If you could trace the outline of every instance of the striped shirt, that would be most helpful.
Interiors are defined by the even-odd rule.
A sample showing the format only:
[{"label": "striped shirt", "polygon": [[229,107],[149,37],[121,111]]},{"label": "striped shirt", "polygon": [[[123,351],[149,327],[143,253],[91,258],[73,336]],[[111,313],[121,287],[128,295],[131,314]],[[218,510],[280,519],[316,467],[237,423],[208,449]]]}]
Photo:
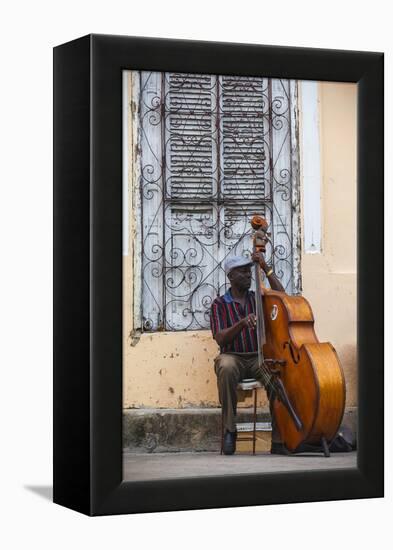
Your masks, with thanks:
[{"label": "striped shirt", "polygon": [[[244,307],[239,303],[234,300],[231,293],[231,288],[224,295],[216,298],[212,303],[210,315],[210,324],[213,337],[219,332],[232,326],[243,318],[252,313],[256,313],[255,295],[254,291],[248,291]],[[258,351],[257,336],[256,328],[252,328],[245,327],[238,334],[231,343],[220,348],[221,353],[228,352],[249,353]]]}]

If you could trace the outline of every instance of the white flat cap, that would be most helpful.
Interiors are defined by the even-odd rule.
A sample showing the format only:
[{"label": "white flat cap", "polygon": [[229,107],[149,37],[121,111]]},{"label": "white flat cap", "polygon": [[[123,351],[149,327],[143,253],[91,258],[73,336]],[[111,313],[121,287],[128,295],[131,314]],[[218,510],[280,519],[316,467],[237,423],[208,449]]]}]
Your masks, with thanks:
[{"label": "white flat cap", "polygon": [[227,276],[230,272],[230,271],[236,268],[251,265],[254,263],[250,260],[250,258],[243,256],[231,256],[233,257],[229,257],[225,262],[224,267],[224,269]]}]

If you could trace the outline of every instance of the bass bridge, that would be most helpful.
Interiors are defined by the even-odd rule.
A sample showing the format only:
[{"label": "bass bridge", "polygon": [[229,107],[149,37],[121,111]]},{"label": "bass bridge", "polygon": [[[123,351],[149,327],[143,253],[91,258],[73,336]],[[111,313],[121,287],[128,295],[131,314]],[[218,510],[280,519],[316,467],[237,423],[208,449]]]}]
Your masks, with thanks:
[{"label": "bass bridge", "polygon": [[265,357],[264,362],[265,364],[268,368],[270,373],[272,374],[279,375],[280,373],[280,369],[276,367],[282,367],[286,365],[286,361],[285,360],[277,359],[266,359]]}]

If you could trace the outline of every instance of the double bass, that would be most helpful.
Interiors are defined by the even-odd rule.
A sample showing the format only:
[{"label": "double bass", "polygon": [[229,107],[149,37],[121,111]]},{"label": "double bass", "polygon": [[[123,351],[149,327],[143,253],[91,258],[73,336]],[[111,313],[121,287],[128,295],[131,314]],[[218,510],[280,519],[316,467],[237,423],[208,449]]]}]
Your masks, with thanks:
[{"label": "double bass", "polygon": [[[344,412],[345,402],[345,382],[342,368],[336,352],[331,343],[318,341],[314,328],[314,317],[310,304],[304,297],[288,295],[284,292],[268,289],[263,286],[260,267],[257,261],[255,267],[256,288],[262,291],[256,293],[257,320],[259,364],[264,371],[274,392],[272,406],[275,419],[282,441],[288,450],[294,453],[311,446],[321,448],[326,456],[329,456],[329,445],[333,440],[340,426]],[[267,221],[259,216],[254,216],[250,222],[254,230],[253,241],[254,252],[263,252],[267,237]]]}]

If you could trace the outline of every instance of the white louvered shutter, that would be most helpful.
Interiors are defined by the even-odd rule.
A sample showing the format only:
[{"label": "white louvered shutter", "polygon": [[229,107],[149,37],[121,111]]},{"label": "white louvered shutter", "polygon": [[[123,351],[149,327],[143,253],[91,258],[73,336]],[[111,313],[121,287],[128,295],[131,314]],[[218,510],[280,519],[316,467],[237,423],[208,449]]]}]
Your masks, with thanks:
[{"label": "white louvered shutter", "polygon": [[274,249],[268,249],[267,253],[288,292],[292,291],[292,273],[291,148],[290,83],[262,78],[181,74],[141,73],[140,117],[141,201],[142,274],[142,316],[144,330],[182,330],[209,327],[209,307],[215,296],[224,293],[227,283],[222,264],[229,254],[251,254],[250,217],[256,213],[266,216],[271,226]]}]

